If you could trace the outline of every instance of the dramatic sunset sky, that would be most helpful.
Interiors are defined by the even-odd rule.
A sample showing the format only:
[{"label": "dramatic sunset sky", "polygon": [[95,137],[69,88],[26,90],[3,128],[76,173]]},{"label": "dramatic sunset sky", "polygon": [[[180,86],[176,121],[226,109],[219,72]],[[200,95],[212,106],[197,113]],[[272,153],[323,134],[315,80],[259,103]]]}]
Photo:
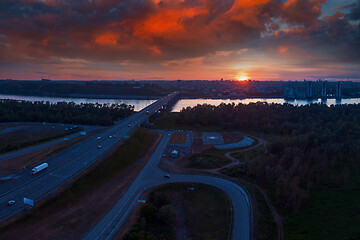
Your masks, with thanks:
[{"label": "dramatic sunset sky", "polygon": [[0,0],[0,79],[34,79],[49,78],[55,80],[67,79],[80,80],[135,80],[218,79],[295,80],[325,78],[329,80],[340,79],[360,80],[360,0]]}]

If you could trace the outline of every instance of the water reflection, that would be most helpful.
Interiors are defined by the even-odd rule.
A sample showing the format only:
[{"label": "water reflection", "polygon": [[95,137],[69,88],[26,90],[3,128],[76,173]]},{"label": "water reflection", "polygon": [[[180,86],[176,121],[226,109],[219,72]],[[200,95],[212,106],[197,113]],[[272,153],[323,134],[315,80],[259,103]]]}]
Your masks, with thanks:
[{"label": "water reflection", "polygon": [[[222,103],[227,103],[225,104],[234,103],[236,104],[241,103],[246,104],[259,102],[276,103],[281,104],[288,103],[294,105],[304,105],[314,103],[322,103],[328,105],[328,106],[338,104],[356,104],[360,103],[360,98],[338,99],[326,99],[300,100],[287,100],[280,98],[249,98],[245,99],[235,99],[237,100],[229,99],[180,99],[174,106],[172,110],[174,112],[179,112],[183,108],[196,106],[198,104],[202,104],[219,105]],[[48,101],[51,103],[55,103],[61,101],[69,102],[73,102],[77,104],[84,103],[119,103],[123,103],[135,106],[135,111],[138,111],[142,109],[156,101],[157,100],[146,100],[124,99],[101,99],[79,98],[72,98],[50,97],[29,96],[25,96],[5,95],[0,94],[0,99],[28,100],[29,101]]]},{"label": "water reflection", "polygon": [[325,104],[329,106],[337,104],[356,104],[360,103],[360,98],[340,99],[323,99],[301,100],[297,99],[291,100],[287,100],[280,98],[249,98],[247,99],[241,99],[237,100],[227,99],[182,99],[177,102],[174,106],[172,110],[174,112],[179,112],[183,108],[196,106],[198,104],[202,104],[219,105],[222,103],[234,103],[236,104],[241,103],[246,104],[259,102],[276,103],[281,104],[288,103],[294,105],[305,105],[313,103],[321,103]]}]

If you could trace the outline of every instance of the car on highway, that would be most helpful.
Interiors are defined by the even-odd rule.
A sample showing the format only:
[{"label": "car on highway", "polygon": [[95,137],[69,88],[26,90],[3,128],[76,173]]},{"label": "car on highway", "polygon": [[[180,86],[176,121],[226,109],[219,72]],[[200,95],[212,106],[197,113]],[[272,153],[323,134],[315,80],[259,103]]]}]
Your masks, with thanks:
[{"label": "car on highway", "polygon": [[100,140],[101,138],[102,137],[97,137],[97,140]]},{"label": "car on highway", "polygon": [[116,138],[116,135],[113,135],[113,138]]},{"label": "car on highway", "polygon": [[9,200],[8,202],[8,206],[10,206],[14,204],[15,204],[16,201],[14,200]]},{"label": "car on highway", "polygon": [[163,177],[167,178],[170,178],[170,175],[168,174]]},{"label": "car on highway", "polygon": [[131,127],[130,123],[128,126],[129,127]]},{"label": "car on highway", "polygon": [[109,138],[110,138],[114,137],[110,135]]},{"label": "car on highway", "polygon": [[100,145],[96,148],[101,149],[101,146]]}]

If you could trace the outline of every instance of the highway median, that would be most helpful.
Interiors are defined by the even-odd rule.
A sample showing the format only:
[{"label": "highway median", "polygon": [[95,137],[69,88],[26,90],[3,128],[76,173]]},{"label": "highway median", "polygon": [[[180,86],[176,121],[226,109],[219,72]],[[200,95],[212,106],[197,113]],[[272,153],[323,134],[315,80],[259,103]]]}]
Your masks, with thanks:
[{"label": "highway median", "polygon": [[28,211],[26,216],[7,226],[1,229],[0,234],[0,239],[34,239],[36,235],[46,239],[78,239],[100,220],[116,202],[120,196],[136,177],[149,158],[156,147],[162,135],[157,132],[152,132],[142,128],[139,128],[131,135],[129,140],[126,141],[114,150],[104,156],[102,161],[95,166],[91,167],[87,172],[76,180],[60,190],[57,191],[56,196],[40,206]]}]

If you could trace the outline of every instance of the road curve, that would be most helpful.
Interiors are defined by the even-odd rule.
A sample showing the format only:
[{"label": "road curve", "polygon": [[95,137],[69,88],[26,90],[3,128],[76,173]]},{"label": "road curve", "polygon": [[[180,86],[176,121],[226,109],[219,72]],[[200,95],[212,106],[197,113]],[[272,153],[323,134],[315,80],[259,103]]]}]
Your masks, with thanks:
[{"label": "road curve", "polygon": [[164,134],[158,146],[148,162],[134,181],[114,206],[92,230],[83,237],[84,240],[103,239],[112,239],[126,220],[131,211],[135,206],[139,198],[145,190],[162,184],[180,182],[190,182],[207,184],[218,188],[222,190],[227,194],[231,201],[233,206],[233,225],[232,240],[252,240],[252,209],[251,200],[246,190],[241,186],[233,182],[224,179],[202,175],[194,175],[172,174],[170,178],[163,178],[167,173],[158,168],[158,164],[171,136]]}]

